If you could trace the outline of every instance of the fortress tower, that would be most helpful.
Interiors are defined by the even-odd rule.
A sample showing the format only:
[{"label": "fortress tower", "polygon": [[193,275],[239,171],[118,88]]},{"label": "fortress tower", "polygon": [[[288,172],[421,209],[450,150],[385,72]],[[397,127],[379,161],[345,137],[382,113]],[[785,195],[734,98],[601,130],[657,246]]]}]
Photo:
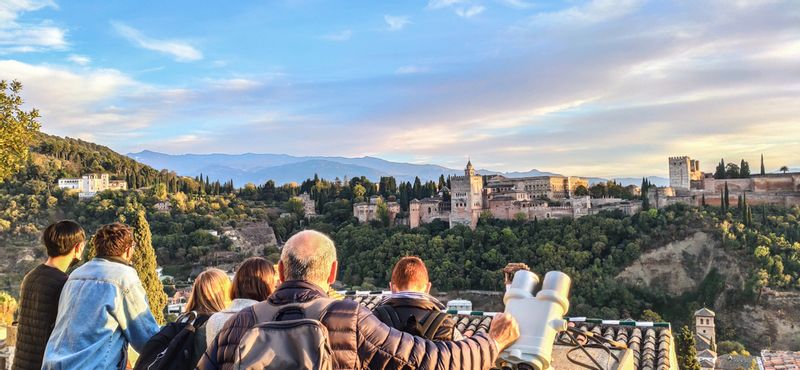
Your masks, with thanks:
[{"label": "fortress tower", "polygon": [[452,227],[456,225],[466,225],[473,229],[477,226],[477,222],[483,207],[483,180],[481,176],[476,173],[471,161],[468,161],[465,170],[465,176],[455,176],[451,177],[451,202],[450,225]]},{"label": "fortress tower", "polygon": [[683,156],[679,157],[669,157],[669,171],[670,187],[680,189],[691,189],[691,180],[700,180],[702,177],[702,173],[700,170],[698,160],[693,160],[687,156]]}]

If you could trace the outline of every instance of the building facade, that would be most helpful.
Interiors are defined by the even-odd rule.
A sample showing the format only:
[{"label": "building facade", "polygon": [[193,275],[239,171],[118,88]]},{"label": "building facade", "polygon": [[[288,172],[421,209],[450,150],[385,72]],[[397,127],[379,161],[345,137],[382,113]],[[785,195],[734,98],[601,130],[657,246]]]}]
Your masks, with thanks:
[{"label": "building facade", "polygon": [[380,214],[379,210],[382,205],[386,206],[387,213],[389,220],[389,225],[394,225],[398,215],[400,212],[400,205],[396,202],[385,202],[381,196],[372,196],[368,202],[361,202],[353,204],[353,216],[357,218],[360,223],[366,223],[375,220],[380,220]]},{"label": "building facade", "polygon": [[701,179],[702,173],[699,168],[699,160],[693,160],[687,156],[681,156],[679,157],[671,157],[668,159],[669,167],[669,171],[670,187],[681,189],[689,189],[691,185],[691,181],[696,181]]},{"label": "building facade", "polygon": [[78,179],[74,178],[58,179],[58,187],[62,189],[71,190],[77,190],[79,193],[79,198],[90,198],[97,194],[96,193],[108,190],[127,190],[127,182],[124,180],[110,180],[109,174],[87,174]]},{"label": "building facade", "polygon": [[473,229],[477,226],[477,222],[484,207],[483,202],[483,180],[481,176],[476,173],[471,161],[468,161],[464,176],[455,176],[451,177],[451,208],[449,220],[451,228],[457,225],[463,225],[468,226]]}]

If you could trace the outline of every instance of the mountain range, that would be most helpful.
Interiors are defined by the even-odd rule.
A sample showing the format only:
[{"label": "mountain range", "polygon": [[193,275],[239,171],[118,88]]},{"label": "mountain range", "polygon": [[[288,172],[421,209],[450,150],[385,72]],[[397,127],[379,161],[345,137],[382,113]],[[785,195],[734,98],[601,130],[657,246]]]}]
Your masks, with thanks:
[{"label": "mountain range", "polygon": [[[356,158],[316,156],[294,156],[283,154],[258,154],[254,153],[236,154],[168,154],[145,150],[137,153],[130,153],[126,156],[158,169],[168,169],[185,176],[195,176],[202,174],[213,180],[227,181],[232,179],[237,186],[242,186],[247,183],[261,184],[271,179],[278,184],[293,182],[300,182],[317,174],[320,177],[329,179],[359,176],[364,176],[376,182],[382,176],[393,176],[399,181],[413,181],[418,176],[423,182],[430,180],[436,181],[440,175],[463,175],[463,169],[453,169],[437,165],[394,162],[374,157],[360,157]],[[519,177],[557,175],[559,174],[534,169],[523,172],[506,172],[480,169],[476,172],[485,175],[501,175],[514,178]],[[614,180],[624,185],[641,184],[641,178],[622,178]],[[652,176],[650,181],[660,186],[668,184],[668,179]],[[604,182],[608,179],[590,178],[590,183]]]}]

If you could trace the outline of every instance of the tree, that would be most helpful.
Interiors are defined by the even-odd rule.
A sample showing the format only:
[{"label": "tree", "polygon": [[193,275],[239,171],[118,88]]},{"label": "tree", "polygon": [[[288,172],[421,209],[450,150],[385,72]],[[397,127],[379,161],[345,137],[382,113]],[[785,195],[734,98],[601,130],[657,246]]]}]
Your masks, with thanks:
[{"label": "tree", "polygon": [[157,264],[155,252],[152,245],[152,238],[150,226],[145,216],[144,210],[139,206],[134,210],[129,212],[125,217],[129,225],[133,230],[133,236],[135,243],[134,251],[131,262],[132,266],[137,272],[145,290],[150,307],[151,312],[159,325],[163,325],[165,321],[163,310],[167,302],[167,298],[162,284],[158,277],[156,272]]},{"label": "tree", "polygon": [[764,158],[763,154],[761,154],[761,158],[760,173],[761,175],[765,175],[765,171]]},{"label": "tree", "polygon": [[779,170],[785,174],[789,171],[789,170],[788,166],[784,165],[785,166],[781,166]]},{"label": "tree", "polygon": [[729,209],[729,192],[727,180],[724,185],[723,196],[722,194],[723,198],[721,201],[721,206],[723,213],[727,212]]},{"label": "tree", "polygon": [[17,172],[24,166],[28,159],[30,145],[39,129],[40,125],[36,119],[39,118],[39,112],[36,108],[26,112],[20,108],[24,102],[20,95],[22,84],[17,81],[13,81],[9,84],[6,80],[0,80],[0,121],[0,157],[0,182]]},{"label": "tree", "polygon": [[13,321],[13,317],[15,312],[17,308],[17,302],[15,298],[8,293],[4,291],[0,291],[0,324],[11,325]]},{"label": "tree", "polygon": [[726,167],[723,159],[722,158],[720,162],[717,166],[714,174],[714,178],[717,179],[725,179],[726,177]]},{"label": "tree", "polygon": [[734,341],[721,341],[717,346],[717,351],[719,355],[734,353],[744,356],[750,356],[750,353],[746,349],[744,345],[738,342]]},{"label": "tree", "polygon": [[726,178],[732,178],[730,179],[742,177],[741,176],[740,169],[740,167],[734,163],[728,163],[726,166],[725,174]]},{"label": "tree", "polygon": [[166,184],[162,183],[157,183],[159,184],[154,185],[152,190],[153,196],[157,201],[163,201],[167,199],[168,193]]},{"label": "tree", "polygon": [[590,195],[589,190],[583,185],[578,185],[575,190],[574,193],[575,196],[586,196]]},{"label": "tree", "polygon": [[740,165],[740,177],[743,178],[749,178],[751,174],[750,171],[749,167],[749,163],[743,159],[742,158]]},{"label": "tree", "polygon": [[356,201],[361,201],[363,200],[365,195],[366,195],[366,190],[364,186],[360,184],[358,184],[353,187],[353,194],[355,198]]},{"label": "tree", "polygon": [[641,319],[645,321],[656,322],[664,322],[663,318],[657,313],[649,309],[646,309],[642,312]]},{"label": "tree", "polygon": [[694,336],[688,326],[683,326],[680,330],[676,339],[677,343],[677,349],[678,365],[681,370],[700,370],[700,365],[697,358],[697,352],[696,352]]}]

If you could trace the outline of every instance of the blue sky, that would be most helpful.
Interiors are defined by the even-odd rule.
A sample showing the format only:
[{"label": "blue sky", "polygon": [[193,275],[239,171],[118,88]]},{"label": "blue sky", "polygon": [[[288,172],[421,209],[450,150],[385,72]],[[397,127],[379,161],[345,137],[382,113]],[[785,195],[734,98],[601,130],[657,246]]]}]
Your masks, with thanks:
[{"label": "blue sky", "polygon": [[376,156],[391,160],[461,167],[468,155],[478,167],[502,170],[538,169],[589,176],[664,175],[668,156],[691,155],[709,172],[720,158],[756,162],[763,151],[769,168],[800,163],[800,3],[796,1],[698,0],[694,1],[600,0],[554,2],[527,0],[337,1],[294,0],[227,4],[199,1],[144,2],[0,0],[0,78],[21,80],[28,106],[41,108],[44,132],[92,140],[124,153],[147,149],[171,153],[284,153],[296,155]]}]

